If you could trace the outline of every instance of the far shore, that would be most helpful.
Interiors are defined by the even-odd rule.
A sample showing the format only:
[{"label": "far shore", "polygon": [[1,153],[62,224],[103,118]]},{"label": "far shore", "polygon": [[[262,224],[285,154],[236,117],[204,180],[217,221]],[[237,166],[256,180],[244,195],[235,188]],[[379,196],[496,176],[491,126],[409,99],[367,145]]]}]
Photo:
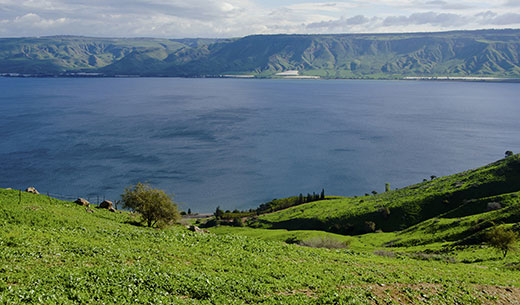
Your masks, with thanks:
[{"label": "far shore", "polygon": [[481,82],[495,82],[516,83],[520,83],[520,78],[492,77],[470,76],[423,76],[393,77],[383,78],[385,77],[370,77],[370,76],[354,78],[335,78],[323,77],[315,75],[292,75],[282,76],[274,75],[271,77],[265,77],[251,74],[243,75],[206,75],[189,77],[157,75],[107,75],[99,73],[67,73],[52,75],[54,74],[33,74],[11,73],[0,73],[0,78],[224,78],[247,79],[282,79],[305,80],[393,80],[416,81],[448,81]]}]

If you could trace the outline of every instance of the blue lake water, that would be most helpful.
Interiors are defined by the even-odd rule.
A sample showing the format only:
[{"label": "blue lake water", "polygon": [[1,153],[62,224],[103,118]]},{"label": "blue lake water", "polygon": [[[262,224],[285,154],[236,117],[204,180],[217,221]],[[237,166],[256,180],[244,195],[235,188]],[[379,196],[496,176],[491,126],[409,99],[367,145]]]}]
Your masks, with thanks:
[{"label": "blue lake water", "polygon": [[520,151],[520,84],[452,82],[335,80],[331,81],[149,78],[123,79],[20,79],[0,78],[0,187],[24,188],[34,186],[42,192],[70,196],[84,196],[95,202],[97,196],[118,199],[124,188],[139,181],[147,182],[174,195],[181,208],[201,212],[213,211],[218,204],[225,209],[247,209],[269,200],[325,189],[327,194],[356,195],[383,190],[387,181],[394,188],[416,183],[432,175],[441,176],[480,166],[501,158],[506,150]]}]

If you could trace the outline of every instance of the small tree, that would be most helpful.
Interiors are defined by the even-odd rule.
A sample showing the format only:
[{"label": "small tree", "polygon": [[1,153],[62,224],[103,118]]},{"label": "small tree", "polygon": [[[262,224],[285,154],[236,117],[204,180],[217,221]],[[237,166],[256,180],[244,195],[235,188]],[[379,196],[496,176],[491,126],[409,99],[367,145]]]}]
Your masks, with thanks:
[{"label": "small tree", "polygon": [[141,214],[148,227],[154,226],[158,221],[162,221],[166,223],[177,221],[180,217],[176,204],[174,204],[171,197],[161,190],[152,188],[149,184],[143,184],[139,182],[134,186],[127,187],[122,195],[121,194],[123,206]]},{"label": "small tree", "polygon": [[505,157],[509,157],[513,155],[513,152],[509,150],[505,152]]},{"label": "small tree", "polygon": [[232,223],[233,226],[238,227],[243,227],[244,225],[241,218],[239,217],[234,217]]},{"label": "small tree", "polygon": [[214,215],[217,220],[222,218],[223,214],[224,216],[224,211],[220,209],[220,205],[219,207],[218,205],[215,211]]},{"label": "small tree", "polygon": [[325,199],[325,191],[323,188],[320,195],[320,199],[323,200]]},{"label": "small tree", "polygon": [[431,180],[433,180],[437,178],[437,176],[433,175],[430,176]]},{"label": "small tree", "polygon": [[188,215],[191,215],[192,213],[191,209],[189,208],[187,212]]},{"label": "small tree", "polygon": [[495,248],[503,254],[503,258],[505,258],[508,252],[516,250],[516,243],[518,238],[518,234],[512,230],[508,229],[504,229],[502,226],[495,226],[488,232],[487,237],[488,242],[491,246]]},{"label": "small tree", "polygon": [[385,183],[385,192],[389,192],[391,190],[390,185],[390,183]]},{"label": "small tree", "polygon": [[378,193],[378,192],[374,190],[371,192],[373,195],[377,195]]}]

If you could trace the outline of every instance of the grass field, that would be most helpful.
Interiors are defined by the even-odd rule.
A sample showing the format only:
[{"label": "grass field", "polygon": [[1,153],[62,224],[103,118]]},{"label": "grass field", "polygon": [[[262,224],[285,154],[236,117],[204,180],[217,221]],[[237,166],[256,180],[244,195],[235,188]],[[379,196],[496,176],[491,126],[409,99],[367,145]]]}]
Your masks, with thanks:
[{"label": "grass field", "polygon": [[[508,303],[520,300],[519,256],[514,254],[502,260],[499,254],[485,246],[469,246],[444,253],[423,251],[439,248],[435,243],[413,247],[380,247],[384,243],[401,233],[375,233],[351,237],[344,237],[328,233],[246,229],[217,228],[216,234],[191,232],[180,225],[161,230],[132,225],[138,216],[127,212],[115,213],[95,208],[93,213],[87,213],[85,207],[39,195],[24,193],[19,204],[19,191],[0,189],[0,304],[70,304],[74,303],[97,304],[320,304],[390,304],[413,303],[438,304],[461,304]],[[340,249],[319,249],[284,243],[288,233],[303,239],[315,234],[328,234],[332,237],[352,240],[350,248]],[[406,235],[412,239],[418,231]]]}]

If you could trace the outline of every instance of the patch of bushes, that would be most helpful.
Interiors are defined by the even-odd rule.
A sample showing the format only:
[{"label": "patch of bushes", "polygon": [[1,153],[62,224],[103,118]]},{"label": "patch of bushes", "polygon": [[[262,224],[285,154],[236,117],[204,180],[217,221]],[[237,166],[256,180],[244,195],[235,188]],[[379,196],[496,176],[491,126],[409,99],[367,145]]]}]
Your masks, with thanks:
[{"label": "patch of bushes", "polygon": [[456,263],[457,261],[455,258],[444,255],[438,254],[429,253],[421,252],[416,252],[418,253],[409,254],[409,257],[415,259],[419,260],[432,261],[442,261],[448,263]]},{"label": "patch of bushes", "polygon": [[350,246],[350,240],[346,241],[341,241],[330,237],[324,236],[320,236],[316,237],[312,237],[299,242],[298,245],[315,248],[342,249],[347,248]]}]

